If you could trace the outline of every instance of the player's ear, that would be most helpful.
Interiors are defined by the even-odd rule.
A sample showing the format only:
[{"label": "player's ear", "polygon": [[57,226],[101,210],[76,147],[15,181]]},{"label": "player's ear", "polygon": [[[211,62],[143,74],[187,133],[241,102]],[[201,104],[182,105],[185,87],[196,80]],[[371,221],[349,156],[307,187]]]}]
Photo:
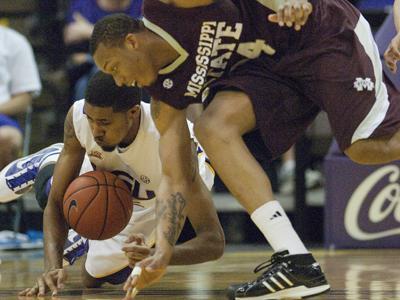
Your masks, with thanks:
[{"label": "player's ear", "polygon": [[136,34],[132,33],[128,33],[125,38],[125,44],[128,49],[134,49],[138,48],[138,39]]}]

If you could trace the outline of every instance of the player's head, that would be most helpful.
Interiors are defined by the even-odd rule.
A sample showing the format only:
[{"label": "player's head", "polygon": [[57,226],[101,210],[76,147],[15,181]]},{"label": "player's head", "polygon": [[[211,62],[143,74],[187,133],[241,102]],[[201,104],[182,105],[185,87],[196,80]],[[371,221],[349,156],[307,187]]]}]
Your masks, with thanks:
[{"label": "player's head", "polygon": [[133,18],[125,14],[115,14],[104,17],[95,24],[90,43],[90,51],[98,68],[104,72],[113,76],[116,84],[120,86],[124,85],[129,86],[135,85],[142,86],[149,86],[156,80],[158,71],[155,68],[148,50],[148,32],[145,28],[142,21]]},{"label": "player's head", "polygon": [[133,140],[136,135],[138,126],[140,122],[140,106],[141,92],[139,88],[135,87],[125,87],[127,86],[118,87],[114,82],[113,77],[102,72],[97,72],[89,81],[86,91],[84,110],[88,120],[92,133],[97,144],[105,151],[113,151],[117,145],[129,145]]}]

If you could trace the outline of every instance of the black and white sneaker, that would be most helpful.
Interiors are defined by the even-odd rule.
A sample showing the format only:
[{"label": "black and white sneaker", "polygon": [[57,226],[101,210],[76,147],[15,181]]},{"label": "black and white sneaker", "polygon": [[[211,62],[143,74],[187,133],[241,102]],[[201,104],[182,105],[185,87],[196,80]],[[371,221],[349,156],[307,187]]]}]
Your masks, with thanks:
[{"label": "black and white sneaker", "polygon": [[254,272],[256,273],[262,270],[267,269],[256,280],[246,283],[238,285],[233,285],[228,288],[227,295],[230,300],[241,300],[254,299],[259,300],[292,298],[293,299],[298,299],[319,294],[328,291],[330,287],[320,267],[311,254],[289,255],[289,251],[283,251],[273,254],[270,260],[261,264],[255,268]]}]

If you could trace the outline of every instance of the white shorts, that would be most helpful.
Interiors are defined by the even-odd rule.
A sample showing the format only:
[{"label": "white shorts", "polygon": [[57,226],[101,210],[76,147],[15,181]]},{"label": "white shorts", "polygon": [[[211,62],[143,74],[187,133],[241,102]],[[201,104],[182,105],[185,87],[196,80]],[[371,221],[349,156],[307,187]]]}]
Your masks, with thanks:
[{"label": "white shorts", "polygon": [[85,266],[86,271],[94,278],[101,278],[115,273],[123,269],[129,265],[128,260],[121,248],[125,246],[125,241],[130,235],[140,233],[145,236],[145,241],[148,246],[153,246],[155,242],[155,231],[156,227],[155,212],[155,205],[148,208],[142,208],[138,206],[134,206],[134,211],[130,220],[126,228],[119,234],[113,238],[101,241],[97,240],[89,240],[89,249],[87,255]]}]

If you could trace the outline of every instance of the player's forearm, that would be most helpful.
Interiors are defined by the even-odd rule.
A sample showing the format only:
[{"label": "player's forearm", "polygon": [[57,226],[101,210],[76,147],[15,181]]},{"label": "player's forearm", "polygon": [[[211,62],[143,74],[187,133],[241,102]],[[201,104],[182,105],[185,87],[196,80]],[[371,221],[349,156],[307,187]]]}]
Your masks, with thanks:
[{"label": "player's forearm", "polygon": [[44,214],[43,220],[44,230],[44,240],[45,262],[45,270],[49,270],[63,267],[62,266],[63,247],[67,236],[68,228],[65,222],[61,212],[57,205],[53,203],[55,201],[49,201],[49,202],[45,209]]},{"label": "player's forearm", "polygon": [[400,32],[400,0],[396,0],[394,3],[393,10],[393,14],[395,25],[397,32]]},{"label": "player's forearm", "polygon": [[209,261],[215,260],[219,258],[223,255],[225,245],[223,233],[216,231],[218,232],[205,232],[186,242],[175,246],[171,260],[170,265],[186,265],[202,263]]},{"label": "player's forearm", "polygon": [[162,187],[163,183],[161,183],[159,196],[157,198],[156,210],[157,228],[157,236],[156,249],[164,253],[171,255],[175,244],[183,227],[186,216],[186,212],[187,200],[177,188],[176,190],[168,188],[163,190]]}]

